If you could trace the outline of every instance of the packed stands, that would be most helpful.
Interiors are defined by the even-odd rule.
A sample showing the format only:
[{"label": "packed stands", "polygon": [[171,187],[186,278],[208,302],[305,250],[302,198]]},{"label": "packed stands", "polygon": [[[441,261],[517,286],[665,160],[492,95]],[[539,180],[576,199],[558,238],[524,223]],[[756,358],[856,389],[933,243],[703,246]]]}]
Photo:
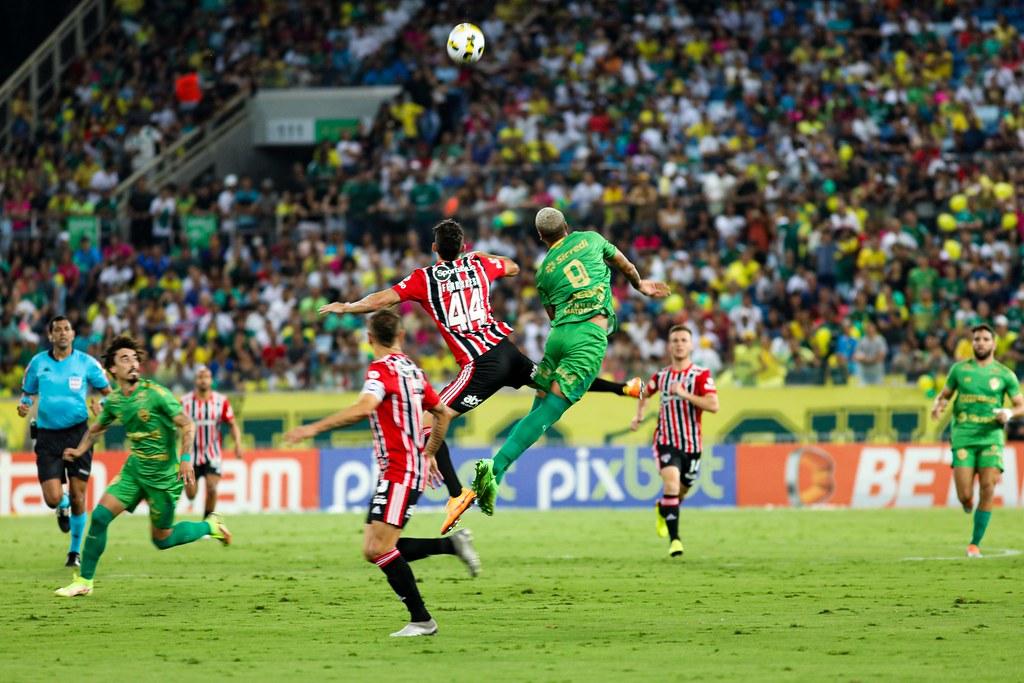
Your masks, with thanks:
[{"label": "packed stands", "polygon": [[[0,391],[16,392],[25,363],[45,335],[45,321],[59,311],[77,320],[78,345],[95,350],[113,333],[130,329],[151,347],[151,373],[170,386],[189,384],[198,364],[209,364],[221,389],[348,388],[358,384],[366,353],[360,318],[316,316],[318,306],[332,299],[354,300],[429,261],[430,227],[443,216],[456,216],[468,230],[472,248],[517,258],[525,272],[497,289],[496,309],[515,325],[527,354],[539,359],[547,327],[532,281],[542,250],[531,229],[534,210],[549,204],[563,209],[574,227],[602,230],[651,277],[670,281],[675,293],[662,303],[642,300],[619,278],[614,287],[622,328],[609,348],[605,372],[616,379],[647,372],[663,358],[665,330],[681,321],[695,332],[697,362],[739,385],[914,382],[931,392],[952,362],[972,353],[964,331],[981,320],[996,327],[998,358],[1024,374],[1021,229],[1024,59],[1019,11],[989,3],[864,3],[502,2],[487,16],[470,14],[487,36],[487,55],[472,69],[450,64],[441,46],[456,17],[447,3],[386,2],[369,11],[331,2],[207,2],[127,3],[97,52],[75,69],[53,111],[23,114],[16,143],[0,157],[4,216],[0,247]],[[134,185],[121,212],[112,191],[174,138],[211,115],[230,97],[264,87],[404,84],[361,133],[312,149],[307,162],[279,178],[252,178],[243,169],[185,187]],[[427,320],[410,309],[408,326],[421,362],[437,381],[453,377],[456,367]],[[102,244],[72,244],[67,218],[81,214],[101,216]],[[195,240],[184,230],[187,216],[217,216],[217,232]]]}]

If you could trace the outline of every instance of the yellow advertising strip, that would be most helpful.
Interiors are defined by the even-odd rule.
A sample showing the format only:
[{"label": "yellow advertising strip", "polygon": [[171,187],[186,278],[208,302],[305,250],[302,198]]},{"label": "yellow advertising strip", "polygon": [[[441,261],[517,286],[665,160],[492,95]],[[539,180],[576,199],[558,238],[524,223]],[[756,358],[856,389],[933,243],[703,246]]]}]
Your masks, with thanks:
[{"label": "yellow advertising strip", "polygon": [[[949,417],[937,424],[928,417],[930,402],[917,388],[854,388],[846,387],[738,388],[720,387],[720,413],[703,415],[704,442],[776,443],[781,442],[881,443],[941,440]],[[295,392],[230,396],[248,446],[280,447],[282,434],[295,425],[314,420],[347,406],[357,398],[356,393],[338,394]],[[656,421],[659,398],[649,401],[646,418],[637,433],[628,430],[636,405],[635,399],[589,393],[548,432],[548,440],[584,445],[649,443]],[[453,423],[451,442],[464,446],[487,446],[502,442],[514,423],[531,408],[532,392],[507,390],[495,396]],[[0,401],[0,428],[6,435],[11,450],[26,448],[27,422],[16,415],[16,400]],[[318,447],[366,444],[369,437],[365,423],[332,435],[316,443]]]}]

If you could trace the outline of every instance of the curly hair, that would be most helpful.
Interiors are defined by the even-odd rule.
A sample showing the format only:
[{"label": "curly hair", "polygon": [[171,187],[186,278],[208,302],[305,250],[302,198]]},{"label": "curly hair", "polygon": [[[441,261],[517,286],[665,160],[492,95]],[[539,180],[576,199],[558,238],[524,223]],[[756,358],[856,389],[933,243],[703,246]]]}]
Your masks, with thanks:
[{"label": "curly hair", "polygon": [[141,344],[129,335],[119,335],[113,339],[105,350],[103,356],[103,366],[107,371],[115,365],[115,358],[116,354],[119,350],[128,349],[135,351],[140,361],[144,357],[145,351]]}]

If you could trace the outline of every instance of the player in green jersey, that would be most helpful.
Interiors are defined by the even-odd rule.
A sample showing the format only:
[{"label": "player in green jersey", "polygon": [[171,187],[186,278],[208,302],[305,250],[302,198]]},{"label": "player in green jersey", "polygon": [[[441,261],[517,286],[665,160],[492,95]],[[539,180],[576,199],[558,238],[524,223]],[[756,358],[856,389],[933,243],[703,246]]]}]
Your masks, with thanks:
[{"label": "player in green jersey", "polygon": [[486,514],[492,514],[499,486],[508,468],[585,393],[599,374],[607,346],[607,337],[615,331],[617,322],[612,300],[610,264],[624,274],[634,288],[646,296],[660,298],[667,296],[670,290],[664,283],[642,280],[636,267],[613,245],[597,232],[589,231],[570,232],[563,213],[547,206],[538,212],[535,223],[540,239],[550,248],[536,275],[538,293],[552,322],[543,357],[533,381],[540,389],[529,413],[515,425],[507,440],[493,459],[477,461],[473,486],[481,510]]},{"label": "player in green jersey", "polygon": [[[91,594],[97,562],[106,547],[107,529],[112,520],[126,509],[131,513],[142,500],[147,500],[150,511],[152,543],[161,550],[192,542],[209,535],[226,545],[231,541],[231,534],[215,512],[204,522],[174,522],[174,511],[184,485],[195,481],[189,450],[193,442],[194,426],[173,394],[164,387],[140,376],[140,348],[130,336],[119,336],[114,339],[104,353],[103,367],[114,379],[119,389],[108,396],[100,417],[86,432],[77,448],[69,448],[64,451],[64,459],[73,460],[86,452],[114,421],[120,421],[125,428],[130,444],[130,454],[118,476],[114,479],[93,511],[83,554],[80,574],[76,573],[71,584],[56,591],[57,596],[70,597]],[[180,431],[181,458],[176,443],[176,431]]]},{"label": "player in green jersey", "polygon": [[[1003,470],[1004,425],[1013,417],[1024,415],[1024,401],[1018,381],[1013,371],[993,359],[995,344],[993,330],[985,323],[972,328],[973,359],[956,363],[950,370],[945,386],[936,399],[932,409],[932,417],[938,420],[955,392],[951,425],[952,466],[957,494],[965,512],[972,512],[974,479],[977,474],[980,493],[978,507],[974,512],[972,537],[967,549],[967,557],[981,558],[979,547],[991,517],[995,487]],[[1012,401],[1013,408],[1003,408],[1006,396]]]}]

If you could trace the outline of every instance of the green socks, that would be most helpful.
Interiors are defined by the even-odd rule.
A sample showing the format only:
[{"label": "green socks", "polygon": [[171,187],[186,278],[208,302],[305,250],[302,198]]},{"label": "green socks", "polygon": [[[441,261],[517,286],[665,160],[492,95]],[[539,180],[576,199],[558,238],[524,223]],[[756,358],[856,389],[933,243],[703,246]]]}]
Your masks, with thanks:
[{"label": "green socks", "polygon": [[979,545],[985,533],[991,517],[992,511],[983,511],[978,509],[974,511],[973,530],[971,542],[972,545]]},{"label": "green socks", "polygon": [[110,510],[101,505],[97,505],[92,514],[91,521],[82,556],[80,576],[85,579],[93,579],[98,561],[105,549],[107,538],[107,528],[114,517]]},{"label": "green socks", "polygon": [[531,446],[572,406],[571,402],[552,393],[540,400],[535,400],[533,409],[515,425],[507,440],[493,459],[493,470],[496,481],[500,484],[508,468]]},{"label": "green socks", "polygon": [[183,521],[173,525],[171,534],[166,538],[161,540],[153,539],[153,543],[157,548],[162,550],[189,543],[196,541],[213,532],[212,522],[203,521],[201,522],[193,522]]}]

